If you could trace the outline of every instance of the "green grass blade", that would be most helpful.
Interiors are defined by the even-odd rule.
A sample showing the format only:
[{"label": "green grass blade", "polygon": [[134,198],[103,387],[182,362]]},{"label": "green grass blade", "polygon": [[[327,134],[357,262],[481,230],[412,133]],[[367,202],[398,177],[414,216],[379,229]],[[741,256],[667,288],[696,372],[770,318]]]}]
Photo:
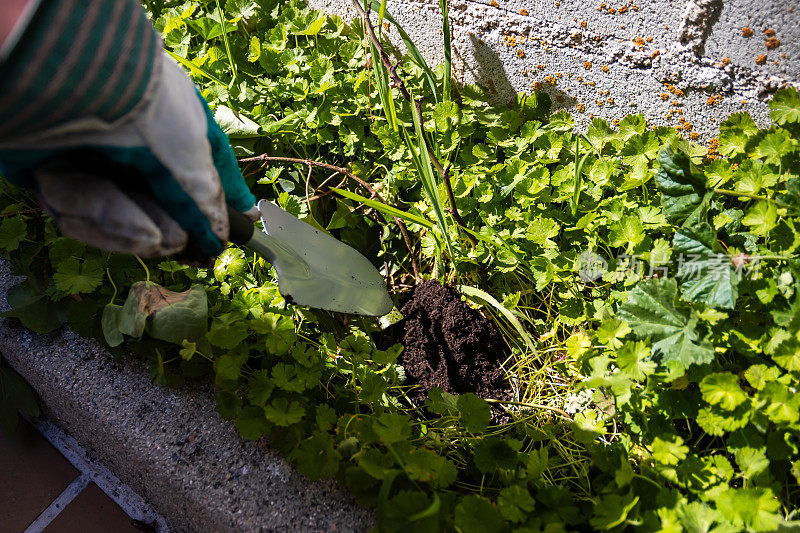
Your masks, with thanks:
[{"label": "green grass blade", "polygon": [[433,228],[434,224],[428,220],[415,214],[400,210],[396,208],[375,200],[370,199],[353,192],[337,188],[331,187],[332,190],[344,197],[364,204],[379,211],[386,215],[399,218],[407,222],[419,225],[429,229]]},{"label": "green grass blade", "polygon": [[387,122],[394,131],[398,132],[398,123],[396,111],[392,94],[388,81],[388,74],[377,49],[374,44],[370,43],[373,71],[376,85]]},{"label": "green grass blade", "polygon": [[443,20],[444,58],[443,101],[451,101],[452,54],[448,7],[448,0],[439,0],[440,8],[442,12]]},{"label": "green grass blade", "polygon": [[231,85],[236,82],[237,76],[237,69],[232,55],[227,33],[225,16],[219,0],[216,1],[222,30],[222,36],[229,62],[232,70],[233,78],[231,82]]},{"label": "green grass blade", "polygon": [[188,69],[193,73],[200,75],[225,87],[229,85],[228,84],[196,65],[192,62],[176,54],[169,50],[165,50],[167,54],[179,63]]},{"label": "green grass blade", "polygon": [[424,188],[435,214],[449,252],[452,259],[456,258],[448,229],[448,225],[445,216],[443,203],[439,194],[437,178],[433,171],[425,140],[424,133],[421,126],[421,119],[412,97],[412,111],[417,143],[416,150],[410,136],[404,131],[406,143],[414,159]]},{"label": "green grass blade", "polygon": [[[439,95],[434,74],[408,34],[396,20],[392,16],[389,11],[384,9],[384,18],[394,25],[400,35],[413,62],[422,69],[426,80],[430,88],[435,101],[439,102]],[[381,2],[378,0],[371,0],[371,8],[379,10]]]},{"label": "green grass blade", "polygon": [[458,288],[462,293],[471,298],[479,300],[490,305],[500,312],[504,317],[514,328],[523,340],[529,351],[536,354],[536,349],[530,336],[525,330],[514,314],[505,307],[491,295],[477,288],[465,285],[459,285]]}]

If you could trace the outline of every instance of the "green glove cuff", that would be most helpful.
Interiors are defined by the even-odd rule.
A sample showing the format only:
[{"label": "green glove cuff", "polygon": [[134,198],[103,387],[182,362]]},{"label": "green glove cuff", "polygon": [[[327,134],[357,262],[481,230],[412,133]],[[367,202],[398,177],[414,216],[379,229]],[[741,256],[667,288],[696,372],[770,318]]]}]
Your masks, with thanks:
[{"label": "green glove cuff", "polygon": [[206,101],[196,89],[198,97],[201,101],[206,113],[208,128],[208,137],[212,152],[213,160],[224,190],[227,203],[237,211],[244,212],[250,209],[255,205],[256,199],[247,186],[242,176],[236,159],[230,144],[228,136],[224,133],[215,121],[214,116]]}]

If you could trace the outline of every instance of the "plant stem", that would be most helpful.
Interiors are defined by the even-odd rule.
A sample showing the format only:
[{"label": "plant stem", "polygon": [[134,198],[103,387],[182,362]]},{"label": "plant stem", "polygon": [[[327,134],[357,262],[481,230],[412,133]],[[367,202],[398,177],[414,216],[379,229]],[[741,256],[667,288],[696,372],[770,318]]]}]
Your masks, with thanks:
[{"label": "plant stem", "polygon": [[[346,168],[328,164],[308,159],[303,159],[274,156],[269,156],[263,154],[254,157],[239,159],[239,163],[258,162],[263,162],[262,168],[269,162],[279,162],[305,164],[311,169],[313,167],[319,167],[340,173],[353,180],[370,193],[373,197],[385,204],[389,205],[373,187],[368,183],[354,174]],[[420,279],[419,270],[412,244],[405,224],[401,218],[393,217],[394,222],[398,225],[406,245],[409,251],[415,279]]]},{"label": "plant stem", "polygon": [[727,189],[714,188],[712,192],[735,197],[743,197],[775,203],[774,201],[768,198],[763,196],[745,192],[740,192]]},{"label": "plant stem", "polygon": [[496,403],[506,405],[511,405],[523,407],[527,407],[548,410],[555,412],[570,420],[573,420],[566,412],[558,408],[546,405],[529,403],[512,401],[508,401],[492,399],[486,399],[487,402],[492,403]]}]

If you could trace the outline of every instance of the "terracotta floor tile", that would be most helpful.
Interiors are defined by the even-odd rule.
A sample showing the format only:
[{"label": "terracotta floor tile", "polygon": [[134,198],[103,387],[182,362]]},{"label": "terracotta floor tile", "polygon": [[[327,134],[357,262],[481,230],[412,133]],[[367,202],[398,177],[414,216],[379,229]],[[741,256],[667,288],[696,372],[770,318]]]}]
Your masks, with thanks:
[{"label": "terracotta floor tile", "polygon": [[43,532],[48,533],[142,533],[133,526],[130,517],[108,496],[94,483],[90,483],[53,521]]},{"label": "terracotta floor tile", "polygon": [[5,533],[21,532],[74,480],[78,477],[79,473],[57,450],[26,422],[21,422],[13,440],[10,440],[0,431],[0,529]]}]

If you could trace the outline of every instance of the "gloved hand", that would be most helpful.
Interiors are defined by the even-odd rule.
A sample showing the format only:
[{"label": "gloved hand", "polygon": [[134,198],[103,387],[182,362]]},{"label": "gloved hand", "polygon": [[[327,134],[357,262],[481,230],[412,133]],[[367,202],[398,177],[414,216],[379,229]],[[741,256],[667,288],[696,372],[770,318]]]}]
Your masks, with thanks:
[{"label": "gloved hand", "polygon": [[[191,245],[210,256],[221,252],[229,234],[225,201],[235,209],[256,216],[255,199],[244,182],[226,136],[217,125],[207,105],[183,70],[160,51],[160,42],[155,38],[148,80],[140,98],[123,116],[110,116],[106,113],[79,114],[49,125],[43,116],[46,127],[15,138],[3,137],[0,127],[0,170],[3,176],[17,184],[36,188],[41,202],[65,234],[106,250],[136,254],[147,257],[173,254]],[[147,40],[133,37],[128,45],[128,53],[139,58],[147,56]],[[97,76],[90,65],[104,63],[90,56],[96,48],[86,47],[80,64],[88,71],[82,75]],[[117,0],[79,2],[87,11],[96,10],[100,4],[120,10]],[[14,87],[5,93],[0,85],[0,119],[6,97],[13,97]],[[141,61],[128,61],[133,76],[141,71]],[[20,56],[37,52],[24,49],[25,37],[23,33]],[[46,86],[37,96],[39,100],[49,92]],[[14,48],[6,63],[16,61]],[[58,97],[59,90],[50,90],[53,99]],[[154,32],[145,19],[149,33]],[[36,26],[35,16],[30,24]]]}]

